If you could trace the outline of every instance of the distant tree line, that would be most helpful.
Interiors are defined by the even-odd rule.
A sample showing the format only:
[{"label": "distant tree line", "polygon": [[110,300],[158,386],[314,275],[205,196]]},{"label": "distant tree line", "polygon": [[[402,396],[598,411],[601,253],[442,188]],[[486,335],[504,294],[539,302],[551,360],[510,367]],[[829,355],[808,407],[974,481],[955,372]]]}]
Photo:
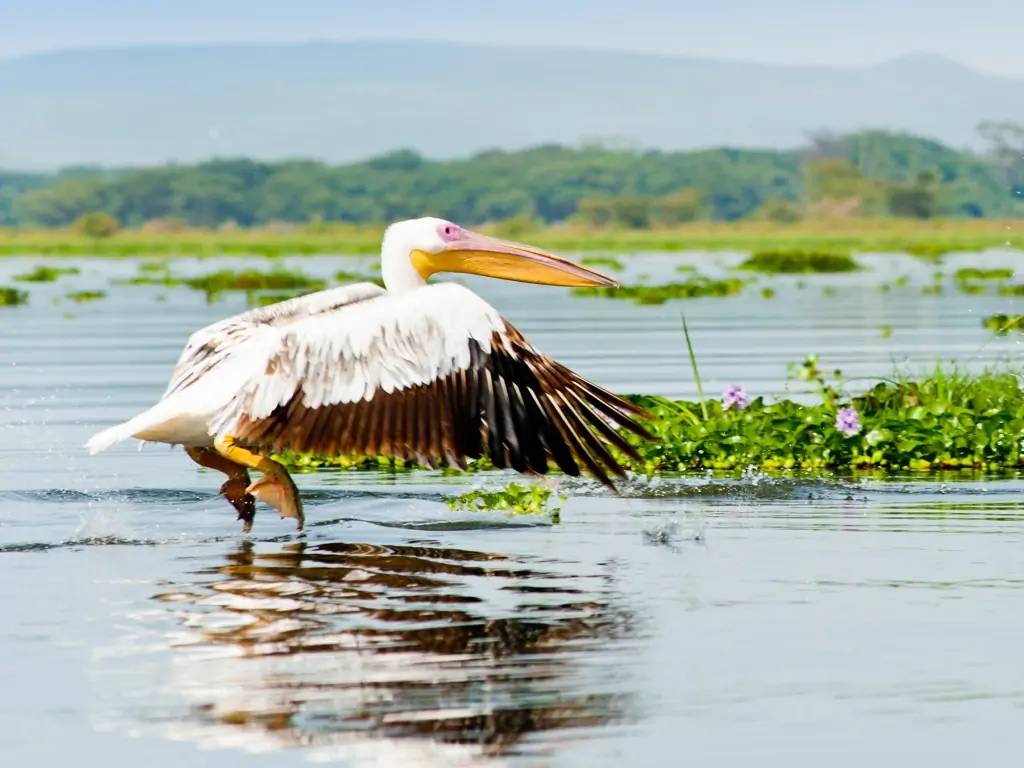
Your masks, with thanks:
[{"label": "distant tree line", "polygon": [[380,222],[430,213],[470,224],[517,219],[550,222],[573,220],[592,227],[660,227],[698,219],[729,220],[752,217],[783,221],[822,216],[1003,217],[1024,215],[1024,127],[1004,123],[981,126],[992,150],[983,155],[959,151],[920,137],[876,131],[837,136],[825,134],[813,136],[808,147],[787,151],[720,149],[680,152],[614,150],[598,147],[571,148],[546,146],[520,151],[487,151],[459,161],[430,161],[411,151],[401,150],[363,162],[336,167],[309,160],[262,162],[245,159],[219,159],[197,164],[125,169],[70,168],[51,174],[0,172],[0,226],[64,227],[90,213],[105,213],[121,226],[251,226],[279,222]]}]

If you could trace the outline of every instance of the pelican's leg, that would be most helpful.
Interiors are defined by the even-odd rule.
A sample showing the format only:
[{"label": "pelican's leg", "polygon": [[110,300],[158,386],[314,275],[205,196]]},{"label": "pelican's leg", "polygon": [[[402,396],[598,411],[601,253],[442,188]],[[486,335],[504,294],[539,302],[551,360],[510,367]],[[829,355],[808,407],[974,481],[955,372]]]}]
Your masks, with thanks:
[{"label": "pelican's leg", "polygon": [[225,473],[229,477],[221,486],[219,491],[237,511],[239,519],[243,521],[243,531],[247,532],[251,529],[255,508],[255,497],[247,491],[251,481],[247,468],[243,465],[230,460],[212,448],[185,447],[185,451],[189,457],[202,466]]},{"label": "pelican's leg", "polygon": [[298,529],[303,528],[304,516],[302,504],[297,488],[284,466],[269,458],[252,452],[237,445],[233,437],[223,436],[215,439],[214,448],[223,457],[231,461],[262,473],[264,477],[246,487],[246,492],[277,509],[282,516],[296,519]]}]

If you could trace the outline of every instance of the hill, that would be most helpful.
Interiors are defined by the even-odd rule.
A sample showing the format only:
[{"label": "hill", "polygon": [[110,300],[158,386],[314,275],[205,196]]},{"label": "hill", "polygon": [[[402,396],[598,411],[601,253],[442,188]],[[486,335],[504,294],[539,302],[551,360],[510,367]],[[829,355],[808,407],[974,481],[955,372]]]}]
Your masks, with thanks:
[{"label": "hill", "polygon": [[1024,80],[983,74],[936,56],[911,56],[868,67],[838,68],[776,65],[590,50],[491,47],[425,42],[354,42],[283,45],[263,44],[69,51],[0,60],[0,96],[5,110],[0,125],[0,168],[49,169],[71,164],[123,165],[197,161],[224,155],[270,160],[301,156],[345,163],[405,146],[432,157],[460,157],[492,147],[512,149],[551,143],[574,145],[589,142],[671,150],[716,146],[781,148],[799,145],[813,129],[849,132],[881,127],[928,136],[954,146],[978,145],[977,124],[984,119],[1024,121]]}]

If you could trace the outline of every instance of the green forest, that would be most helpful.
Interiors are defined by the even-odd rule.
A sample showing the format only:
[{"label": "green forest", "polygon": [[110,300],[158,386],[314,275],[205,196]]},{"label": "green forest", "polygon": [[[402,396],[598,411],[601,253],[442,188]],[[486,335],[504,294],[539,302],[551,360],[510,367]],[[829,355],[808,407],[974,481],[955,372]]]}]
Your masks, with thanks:
[{"label": "green forest", "polygon": [[429,160],[410,150],[400,150],[359,163],[335,166],[309,160],[263,162],[246,159],[217,159],[193,165],[114,169],[75,167],[52,173],[0,172],[0,226],[30,228],[66,227],[89,214],[105,213],[123,227],[265,225],[277,222],[381,222],[430,213],[469,224],[519,219],[549,224],[569,220],[592,227],[649,228],[702,220],[762,219],[781,222],[834,217],[978,218],[1024,216],[1024,126],[988,123],[980,128],[990,147],[985,153],[960,151],[927,139],[882,131],[813,136],[805,147],[789,150],[713,149],[681,152],[620,150],[598,147],[543,146],[520,151],[487,151],[462,160]]}]

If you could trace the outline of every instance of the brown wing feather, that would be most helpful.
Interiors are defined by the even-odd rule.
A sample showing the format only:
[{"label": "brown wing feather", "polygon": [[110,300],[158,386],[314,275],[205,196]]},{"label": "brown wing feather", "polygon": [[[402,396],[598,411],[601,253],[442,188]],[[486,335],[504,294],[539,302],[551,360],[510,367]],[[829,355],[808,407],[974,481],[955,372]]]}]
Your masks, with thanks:
[{"label": "brown wing feather", "polygon": [[610,475],[624,476],[624,469],[609,448],[636,459],[636,453],[617,431],[622,428],[642,437],[651,437],[636,419],[647,416],[640,408],[595,385],[533,349],[519,331],[506,322],[504,333],[495,332],[488,353],[471,340],[470,368],[458,370],[437,381],[390,392],[378,392],[368,400],[310,408],[303,404],[301,390],[289,401],[261,420],[242,417],[235,427],[236,439],[251,446],[319,453],[383,453],[432,466],[438,464],[465,465],[465,459],[487,455],[495,465],[544,475],[552,462],[564,473],[579,476],[581,465],[603,483],[613,488]]}]

